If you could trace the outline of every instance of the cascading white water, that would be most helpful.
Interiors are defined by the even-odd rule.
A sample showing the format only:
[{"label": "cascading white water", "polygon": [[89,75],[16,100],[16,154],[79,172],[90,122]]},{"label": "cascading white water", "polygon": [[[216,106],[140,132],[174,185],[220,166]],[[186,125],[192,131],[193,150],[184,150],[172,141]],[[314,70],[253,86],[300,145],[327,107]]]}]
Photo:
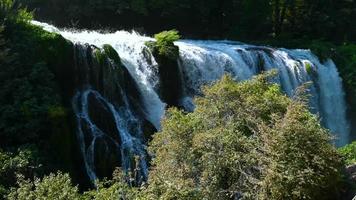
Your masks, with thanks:
[{"label": "cascading white water", "polygon": [[159,80],[158,75],[158,66],[154,58],[149,51],[143,51],[146,49],[145,42],[154,40],[152,38],[140,36],[140,35],[134,32],[130,33],[126,31],[117,31],[119,32],[105,34],[94,31],[85,31],[77,32],[66,30],[60,30],[53,26],[41,22],[33,21],[33,24],[44,27],[44,30],[60,33],[65,38],[73,42],[74,43],[89,44],[101,47],[105,44],[110,44],[118,53],[123,63],[127,68],[132,76],[138,84],[143,95],[148,119],[154,124],[156,128],[160,128],[160,120],[164,113],[165,105],[160,99],[156,91],[155,90]]},{"label": "cascading white water", "polygon": [[[111,141],[121,152],[121,163],[125,169],[129,169],[132,164],[129,156],[123,154],[130,154],[139,156],[139,162],[143,180],[146,179],[148,175],[148,167],[146,162],[147,160],[145,156],[144,146],[139,138],[133,137],[129,130],[132,126],[138,126],[141,124],[136,122],[137,120],[131,112],[128,105],[126,95],[122,92],[125,102],[124,106],[117,108],[108,101],[96,91],[88,89],[83,92],[78,92],[73,99],[73,108],[76,114],[78,130],[78,137],[81,144],[81,152],[84,157],[85,168],[89,177],[93,181],[97,179],[95,172],[94,159],[94,152],[95,144],[98,138],[105,137]],[[100,128],[95,125],[92,121],[89,114],[89,108],[88,103],[89,95],[92,95],[106,106],[114,117],[117,129],[117,134],[120,136],[121,144],[119,144],[111,138],[106,136]],[[82,124],[84,122],[90,130],[89,132],[92,138],[91,143],[87,148],[85,144],[84,134]],[[140,127],[136,127],[136,130],[141,131]],[[136,134],[134,135],[142,135],[142,133]]]},{"label": "cascading white water", "polygon": [[[279,76],[276,80],[287,95],[292,96],[297,88],[307,82],[313,82],[310,88],[310,106],[312,111],[320,116],[322,123],[336,135],[335,145],[341,146],[349,142],[349,128],[346,116],[346,105],[341,80],[335,65],[330,59],[323,64],[308,50],[292,50],[248,45],[236,42],[226,41],[204,41],[182,40],[175,43],[179,48],[180,57],[178,62],[182,73],[184,95],[180,101],[187,110],[194,110],[194,105],[192,100],[195,95],[199,95],[201,86],[215,81],[227,73],[231,74],[237,81],[245,80],[261,72],[276,68],[279,72]],[[120,31],[113,33],[101,33],[93,31],[78,31],[60,30],[50,25],[34,21],[33,23],[42,27],[46,30],[58,33],[74,43],[89,44],[101,47],[105,44],[110,44],[118,53],[123,63],[139,87],[143,100],[145,116],[158,130],[166,106],[159,96],[157,87],[159,83],[158,65],[151,53],[145,46],[145,41],[152,41],[152,38],[141,36],[133,32]],[[85,110],[86,94],[92,93],[108,105],[115,117],[121,138],[127,148],[141,155],[144,148],[134,146],[143,144],[134,141],[136,140],[122,122],[123,118],[132,117],[130,114],[126,115],[120,114],[115,107],[98,94],[88,89],[82,96],[82,105],[74,105],[78,120],[84,120],[91,124]],[[87,171],[93,181],[96,177],[92,165],[91,151],[83,149],[85,158]],[[91,131],[98,134],[93,137],[99,137],[100,133],[93,124],[89,126],[95,130]],[[147,175],[147,168],[146,163],[142,161],[141,165]],[[126,114],[131,112],[129,107],[125,107]],[[124,166],[127,161],[123,160]]]},{"label": "cascading white water", "polygon": [[292,96],[298,87],[307,82],[312,81],[313,83],[310,89],[311,98],[310,103],[311,109],[314,113],[319,114],[324,125],[336,135],[335,145],[342,146],[348,143],[349,139],[349,127],[346,115],[346,104],[341,79],[334,63],[329,59],[323,64],[308,50],[304,50],[272,49],[268,47],[261,47],[225,41],[197,41],[187,40],[176,42],[180,49],[181,62],[186,88],[186,97],[184,97],[184,102],[188,102],[188,107],[190,107],[189,100],[199,93],[200,86],[208,83],[219,78],[226,72],[230,74],[238,80],[245,80],[258,73],[262,70],[267,71],[276,67],[279,72],[279,82],[283,90],[287,95]]},{"label": "cascading white water", "polygon": [[135,33],[131,33],[123,31],[109,34],[104,34],[91,31],[76,32],[62,31],[59,34],[75,43],[80,43],[84,44],[86,43],[101,47],[105,44],[110,44],[118,53],[123,63],[127,68],[132,76],[138,84],[143,95],[146,110],[148,119],[154,124],[156,128],[160,128],[160,120],[164,113],[165,105],[160,99],[155,90],[158,83],[158,75],[157,77],[158,66],[154,58],[151,54],[146,55],[150,51],[144,51],[145,47],[144,43],[152,39],[147,37],[143,37]]}]

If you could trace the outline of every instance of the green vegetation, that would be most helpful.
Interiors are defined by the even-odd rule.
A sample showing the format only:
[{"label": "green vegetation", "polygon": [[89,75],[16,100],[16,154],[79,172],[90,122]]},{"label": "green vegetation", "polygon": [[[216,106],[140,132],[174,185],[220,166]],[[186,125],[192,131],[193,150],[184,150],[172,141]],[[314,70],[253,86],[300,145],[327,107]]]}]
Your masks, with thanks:
[{"label": "green vegetation", "polygon": [[229,1],[215,0],[128,0],[117,1],[113,0],[98,1],[92,0],[88,1],[78,0],[19,0],[24,4],[35,10],[35,17],[41,20],[53,22],[57,25],[94,29],[106,27],[112,29],[130,29],[135,28],[152,34],[160,31],[175,28],[181,31],[184,36],[204,38],[225,38],[241,40],[250,40],[274,38],[285,39],[324,39],[341,42],[346,41],[355,41],[355,26],[356,6],[356,2],[348,0],[318,0],[314,1],[308,0],[233,0]]},{"label": "green vegetation", "polygon": [[[0,198],[24,200],[29,199],[140,199],[144,200],[167,199],[285,199],[341,199],[346,190],[343,172],[343,155],[348,165],[356,162],[356,142],[337,150],[331,145],[329,132],[321,127],[319,119],[308,111],[303,90],[292,100],[285,96],[277,85],[268,83],[272,75],[266,74],[238,84],[228,76],[203,89],[204,95],[195,99],[197,108],[192,114],[173,108],[168,110],[159,133],[155,134],[148,148],[153,155],[149,180],[139,187],[133,187],[131,175],[117,170],[111,180],[97,180],[97,188],[82,192],[72,182],[77,178],[70,173],[73,162],[71,145],[73,132],[70,122],[71,108],[63,101],[66,97],[59,87],[59,82],[66,82],[66,75],[55,73],[68,66],[67,61],[72,59],[72,45],[58,34],[50,33],[30,24],[33,15],[10,0],[0,0]],[[107,26],[118,19],[123,27],[146,24],[146,29],[153,30],[176,27],[183,31],[185,35],[250,39],[271,39],[270,43],[290,41],[283,46],[309,48],[323,59],[332,57],[338,65],[350,97],[354,98],[356,85],[356,47],[354,43],[355,30],[351,30],[355,20],[340,20],[355,17],[354,1],[287,1],[277,0],[197,1],[163,1],[152,0],[98,1],[62,0],[45,1],[22,0],[27,6],[44,8],[36,13],[44,18],[50,13],[55,15],[53,19],[64,26],[70,22],[82,26],[100,26],[109,18]],[[156,61],[175,67],[179,50],[173,43],[181,38],[176,30],[162,32],[155,35],[156,42],[146,43],[160,58]],[[110,45],[104,45],[102,50],[95,50],[94,54],[100,65],[104,63],[106,56],[116,63],[120,63],[120,57]],[[172,81],[172,67],[166,67],[165,79]],[[312,73],[312,65],[306,64],[307,73]],[[327,40],[310,40],[322,38]],[[163,21],[157,22],[157,17]]]},{"label": "green vegetation", "polygon": [[102,47],[106,55],[116,63],[121,63],[121,60],[118,54],[111,45],[107,44],[104,44],[106,45],[102,45],[104,46]]},{"label": "green vegetation", "polygon": [[26,180],[23,176],[19,176],[17,181],[19,186],[17,189],[12,189],[10,194],[7,197],[7,199],[12,200],[30,200],[47,199],[70,200],[68,199],[74,200],[78,200],[79,196],[77,187],[72,187],[70,178],[68,174],[63,174],[60,173],[56,174],[51,174],[43,178],[42,180],[37,178],[32,182],[30,180]]},{"label": "green vegetation", "polygon": [[6,195],[10,187],[15,185],[16,181],[16,175],[20,173],[27,176],[33,176],[33,173],[37,172],[41,169],[37,148],[28,146],[19,148],[16,152],[12,153],[13,152],[2,152],[0,149],[0,197]]},{"label": "green vegetation", "polygon": [[305,67],[308,74],[311,74],[313,72],[312,69],[313,71],[312,66],[309,62],[305,64]]},{"label": "green vegetation", "polygon": [[[20,173],[27,177],[40,176],[54,170],[59,169],[69,171],[69,165],[62,156],[59,143],[66,139],[70,133],[66,108],[63,104],[60,90],[54,73],[58,67],[63,65],[71,48],[70,44],[58,34],[50,33],[30,24],[32,14],[21,8],[10,0],[0,0],[0,104],[0,173],[1,197],[9,192],[9,188],[15,186],[16,174]],[[67,145],[66,149],[70,151],[70,141],[66,140]],[[55,151],[57,156],[52,156]]]},{"label": "green vegetation", "polygon": [[147,46],[155,53],[157,50],[159,56],[175,60],[177,59],[179,55],[179,51],[178,47],[174,45],[174,42],[179,40],[180,38],[179,32],[175,30],[172,30],[168,31],[164,31],[154,35],[156,41],[152,41],[146,42],[146,46]]},{"label": "green vegetation", "polygon": [[265,74],[241,83],[237,83],[231,78],[227,76],[210,87],[204,87],[204,96],[196,99],[197,109],[192,113],[185,113],[175,108],[169,110],[163,122],[162,130],[155,135],[150,145],[151,152],[155,155],[148,183],[140,188],[129,187],[130,176],[118,170],[114,172],[113,179],[97,182],[97,189],[79,193],[77,187],[73,186],[69,176],[61,173],[51,174],[41,179],[27,180],[22,176],[18,176],[18,187],[11,189],[7,199],[113,199],[140,199],[144,200],[163,199],[233,199],[239,197],[247,199],[340,199],[344,190],[342,168],[342,159],[330,142],[331,138],[328,132],[321,127],[316,116],[310,114],[305,103],[302,88],[298,97],[292,100],[281,93],[279,86],[269,83],[272,74]]},{"label": "green vegetation", "polygon": [[335,63],[339,66],[339,70],[344,81],[346,88],[346,90],[350,92],[353,97],[355,97],[356,95],[356,44],[345,44],[340,46],[336,47],[336,54],[334,57]]},{"label": "green vegetation", "polygon": [[94,49],[94,55],[96,59],[97,62],[101,65],[103,65],[105,61],[106,56],[105,55],[100,49],[96,49],[95,51]]},{"label": "green vegetation", "polygon": [[356,142],[354,142],[350,144],[345,146],[345,147],[340,148],[339,151],[341,155],[345,158],[347,166],[348,165],[356,164]]},{"label": "green vegetation", "polygon": [[162,131],[154,135],[150,148],[155,157],[153,161],[153,169],[150,176],[148,190],[154,195],[154,199],[233,199],[242,195],[242,199],[338,199],[342,180],[342,164],[341,159],[336,150],[330,143],[330,134],[320,126],[318,119],[313,115],[309,113],[305,104],[302,100],[292,101],[282,94],[278,86],[268,84],[269,75],[262,75],[252,80],[237,84],[229,77],[225,77],[210,88],[203,89],[205,96],[196,99],[196,112],[186,114],[176,109],[170,109],[163,122]]},{"label": "green vegetation", "polygon": [[125,181],[128,178],[119,171],[121,170],[116,170],[113,175],[113,179],[101,181],[96,183],[96,189],[88,191],[83,193],[79,193],[77,186],[73,186],[72,182],[69,175],[59,172],[55,174],[51,173],[51,174],[42,178],[43,179],[35,178],[32,182],[31,180],[27,180],[21,175],[18,176],[17,179],[18,188],[12,188],[11,192],[5,197],[9,200],[31,200],[46,199],[69,200],[103,200],[132,199],[136,199],[141,198],[138,189],[130,187]]},{"label": "green vegetation", "polygon": [[111,200],[122,199],[127,200],[136,199],[140,199],[144,200],[145,199],[142,192],[142,194],[141,194],[138,188],[130,187],[128,183],[129,181],[129,177],[119,169],[118,169],[114,171],[112,180],[106,180],[99,182],[97,182],[97,188],[96,190],[92,190],[84,193],[82,199],[89,200],[103,200],[101,199],[107,200]]},{"label": "green vegetation", "polygon": [[159,54],[164,56],[171,57],[178,57],[178,48],[175,47],[174,42],[180,39],[180,37],[178,31],[174,30],[169,30],[171,31],[164,31],[160,33],[159,33],[154,36],[156,40],[156,45],[158,49]]}]

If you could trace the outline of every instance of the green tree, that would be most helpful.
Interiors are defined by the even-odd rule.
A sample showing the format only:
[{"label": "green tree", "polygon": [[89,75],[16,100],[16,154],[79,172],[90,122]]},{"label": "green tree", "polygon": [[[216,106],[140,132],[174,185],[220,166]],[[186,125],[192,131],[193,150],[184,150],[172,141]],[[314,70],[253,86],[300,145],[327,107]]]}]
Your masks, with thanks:
[{"label": "green tree", "polygon": [[327,130],[321,127],[317,118],[308,112],[306,104],[302,104],[297,102],[289,105],[286,112],[282,118],[274,119],[274,124],[271,128],[268,123],[263,129],[265,147],[268,158],[265,170],[262,171],[261,190],[261,199],[331,199],[341,199],[340,189],[342,188],[342,169],[343,165],[342,160],[331,142],[331,138]]},{"label": "green tree", "polygon": [[279,86],[269,83],[270,75],[263,75],[241,83],[237,83],[231,78],[226,76],[211,87],[204,88],[204,96],[196,99],[196,110],[192,113],[185,113],[176,109],[169,110],[162,124],[162,130],[154,136],[150,149],[154,156],[152,169],[149,180],[148,193],[155,199],[232,199],[240,197],[247,199],[336,199],[338,192],[341,174],[341,160],[335,149],[330,143],[329,133],[321,127],[316,117],[308,112],[306,104],[299,100],[291,100],[281,92]]}]

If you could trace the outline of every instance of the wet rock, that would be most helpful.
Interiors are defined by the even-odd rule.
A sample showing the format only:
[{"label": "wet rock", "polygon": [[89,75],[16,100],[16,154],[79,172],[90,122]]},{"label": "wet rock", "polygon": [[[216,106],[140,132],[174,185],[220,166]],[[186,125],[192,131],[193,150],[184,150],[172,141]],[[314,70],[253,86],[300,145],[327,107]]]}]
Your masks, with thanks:
[{"label": "wet rock", "polygon": [[95,95],[91,94],[90,93],[88,101],[89,105],[89,114],[90,118],[95,125],[106,134],[118,143],[120,144],[121,143],[118,131],[116,125],[115,119],[112,112],[111,112],[109,107],[107,106],[105,102],[95,97]]},{"label": "wet rock", "polygon": [[121,165],[121,152],[119,146],[114,141],[107,137],[98,137],[95,142],[94,153],[94,164],[96,173],[99,178],[107,177],[111,177],[114,170]]},{"label": "wet rock", "polygon": [[351,165],[347,167],[346,166],[346,171],[348,174],[351,180],[355,183],[356,183],[356,164],[352,165]]},{"label": "wet rock", "polygon": [[157,132],[157,130],[152,123],[147,120],[144,120],[143,123],[143,137],[144,135],[143,141],[146,143],[150,142],[152,139],[153,134]]},{"label": "wet rock", "polygon": [[273,48],[260,46],[251,46],[253,47],[249,47],[245,49],[251,51],[255,51],[259,52],[257,51],[262,51],[269,55],[269,56],[273,56],[273,52],[275,51]]},{"label": "wet rock", "polygon": [[152,53],[156,60],[159,66],[158,70],[160,79],[160,85],[159,92],[160,90],[160,95],[164,102],[168,104],[168,106],[174,106],[178,107],[180,102],[179,101],[182,96],[183,90],[182,85],[182,81],[181,72],[178,63],[178,58],[179,50],[177,46],[173,46],[178,55],[172,56],[163,55],[158,52],[157,48],[152,48],[151,46]]}]

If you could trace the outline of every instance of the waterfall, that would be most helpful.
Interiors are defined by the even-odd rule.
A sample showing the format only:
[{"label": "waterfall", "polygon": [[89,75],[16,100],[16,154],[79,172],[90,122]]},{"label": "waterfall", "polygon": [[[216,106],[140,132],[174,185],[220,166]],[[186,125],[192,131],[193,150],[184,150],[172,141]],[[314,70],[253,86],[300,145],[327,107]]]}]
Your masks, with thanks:
[{"label": "waterfall", "polygon": [[316,56],[312,54],[310,50],[302,50],[274,49],[267,47],[256,46],[227,41],[200,41],[184,40],[176,43],[180,49],[181,63],[186,86],[184,101],[189,110],[191,106],[192,99],[195,95],[200,94],[199,87],[219,78],[225,73],[229,73],[237,80],[245,80],[262,71],[267,71],[276,68],[279,72],[279,80],[276,80],[287,95],[292,96],[297,88],[303,84],[312,81],[309,91],[311,95],[310,104],[311,111],[320,116],[323,125],[329,129],[335,134],[335,145],[342,146],[348,143],[349,139],[349,125],[346,116],[346,105],[342,83],[335,65],[330,59],[321,64]]},{"label": "waterfall", "polygon": [[[118,31],[114,33],[103,33],[95,31],[82,31],[60,30],[50,25],[34,21],[33,23],[42,27],[47,31],[56,32],[74,43],[82,58],[77,61],[78,68],[87,67],[79,72],[86,74],[83,79],[93,79],[89,77],[107,71],[103,76],[110,80],[99,80],[106,86],[95,88],[90,81],[86,81],[78,90],[72,101],[78,124],[78,137],[88,176],[94,181],[97,177],[98,165],[95,164],[97,157],[95,148],[101,147],[100,141],[104,141],[104,151],[120,158],[120,165],[126,169],[132,169],[132,155],[138,156],[142,182],[147,176],[147,159],[145,147],[146,140],[142,137],[145,133],[144,125],[147,120],[156,130],[160,130],[160,121],[164,114],[166,104],[160,96],[160,86],[159,67],[151,51],[145,46],[145,42],[155,40],[148,37],[142,36],[134,32]],[[312,82],[309,91],[311,95],[310,102],[310,110],[319,116],[323,125],[335,135],[335,146],[341,146],[349,142],[349,126],[346,116],[346,105],[342,83],[335,65],[330,59],[323,63],[309,50],[296,49],[292,50],[250,45],[229,41],[210,41],[182,40],[175,43],[179,48],[179,58],[177,62],[181,75],[183,95],[179,101],[182,107],[189,111],[194,110],[193,96],[201,95],[200,87],[218,80],[227,72],[238,81],[246,80],[259,73],[273,69],[279,70],[279,76],[273,80],[280,84],[286,95],[293,96],[297,88],[307,82]],[[96,65],[93,59],[93,53],[95,48],[102,48],[104,44],[110,44],[120,56],[123,66],[123,70],[127,70],[125,77],[116,78],[115,74],[118,67],[108,61],[105,69],[95,70]],[[94,120],[90,113],[90,105],[100,105],[100,111],[110,116],[114,128],[106,122],[100,128],[97,123],[104,123],[99,120]],[[121,80],[126,77],[133,80],[124,86]],[[130,86],[140,95],[133,95]],[[116,150],[121,153],[111,153]],[[94,45],[94,48],[87,45]],[[114,159],[113,163],[118,164]]]},{"label": "waterfall", "polygon": [[[88,89],[83,92],[78,92],[73,99],[73,108],[76,114],[78,130],[78,136],[81,148],[81,152],[85,161],[85,168],[90,179],[95,181],[97,178],[95,172],[94,173],[95,168],[94,164],[95,160],[95,144],[99,139],[106,138],[113,143],[115,147],[121,154],[121,163],[125,169],[129,169],[132,165],[130,158],[127,154],[135,155],[139,156],[139,163],[142,174],[142,179],[146,179],[148,175],[148,168],[146,162],[145,153],[143,148],[144,146],[139,138],[135,138],[129,131],[134,126],[140,126],[140,124],[128,107],[127,101],[123,107],[115,108],[115,106],[110,103],[96,91]],[[120,144],[112,138],[107,136],[91,119],[89,112],[89,107],[88,100],[91,95],[103,105],[107,108],[114,118],[117,129],[117,133],[120,137]],[[91,131],[86,132],[93,138],[86,149],[85,141],[84,137],[89,137],[84,135],[83,125]],[[139,131],[142,129],[139,127],[134,127]],[[124,96],[124,99],[127,99],[124,93],[120,93]]]}]

